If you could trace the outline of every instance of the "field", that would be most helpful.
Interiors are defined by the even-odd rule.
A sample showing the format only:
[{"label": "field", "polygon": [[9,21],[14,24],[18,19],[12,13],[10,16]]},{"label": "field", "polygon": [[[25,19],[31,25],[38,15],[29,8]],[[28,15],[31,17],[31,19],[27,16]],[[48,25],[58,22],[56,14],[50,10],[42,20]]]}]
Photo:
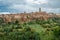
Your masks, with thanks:
[{"label": "field", "polygon": [[60,40],[60,18],[54,17],[55,18],[51,18],[47,20],[40,20],[36,19],[38,20],[33,20],[29,22],[21,23],[20,23],[16,20],[15,22],[11,22],[5,23],[3,19],[0,18],[0,40]]}]

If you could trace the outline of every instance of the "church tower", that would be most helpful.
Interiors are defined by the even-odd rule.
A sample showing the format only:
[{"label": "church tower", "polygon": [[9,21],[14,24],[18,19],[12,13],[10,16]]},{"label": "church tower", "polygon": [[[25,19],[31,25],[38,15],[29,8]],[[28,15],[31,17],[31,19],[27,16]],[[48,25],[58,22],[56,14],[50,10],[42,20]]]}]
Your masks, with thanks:
[{"label": "church tower", "polygon": [[39,12],[41,12],[41,8],[39,8]]}]

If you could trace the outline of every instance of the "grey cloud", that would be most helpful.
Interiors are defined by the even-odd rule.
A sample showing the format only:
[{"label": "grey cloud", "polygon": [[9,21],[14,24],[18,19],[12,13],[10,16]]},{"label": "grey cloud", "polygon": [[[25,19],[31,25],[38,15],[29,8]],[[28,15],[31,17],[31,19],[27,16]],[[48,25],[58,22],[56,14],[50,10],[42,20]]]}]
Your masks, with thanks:
[{"label": "grey cloud", "polygon": [[[28,10],[31,11],[32,8],[34,8],[32,9],[36,8],[38,11],[38,8],[47,8],[47,9],[43,9],[44,11],[53,12],[60,12],[60,0],[48,0],[48,3],[44,4],[32,4],[34,5],[26,3],[26,0],[0,0],[0,13],[2,11],[3,13],[3,11],[16,12],[23,12],[28,9],[26,9],[27,7],[24,9],[23,7],[19,9],[15,8],[17,9],[12,8],[12,9],[8,7],[15,5],[15,4],[18,5],[22,5],[26,6],[24,5],[30,6],[27,8],[32,7],[31,9]],[[48,9],[50,9],[51,7],[51,10]],[[35,1],[36,1],[37,0],[35,0]],[[58,8],[58,9],[57,10],[57,8]],[[53,9],[54,9],[54,10],[53,11]]]},{"label": "grey cloud", "polygon": [[54,8],[60,8],[60,0],[48,0],[48,3],[46,4],[42,4],[43,7]]},{"label": "grey cloud", "polygon": [[48,3],[44,4],[36,4],[32,6],[38,7],[49,8],[60,8],[60,0],[48,0]]}]

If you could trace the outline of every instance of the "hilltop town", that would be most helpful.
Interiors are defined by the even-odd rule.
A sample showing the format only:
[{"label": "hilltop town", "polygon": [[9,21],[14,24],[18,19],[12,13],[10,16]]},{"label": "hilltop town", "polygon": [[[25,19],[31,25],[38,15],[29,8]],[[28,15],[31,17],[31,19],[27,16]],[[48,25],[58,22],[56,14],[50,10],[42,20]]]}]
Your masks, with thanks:
[{"label": "hilltop town", "polygon": [[1,13],[0,18],[3,18],[5,22],[9,22],[18,20],[20,22],[24,22],[33,20],[37,19],[39,19],[43,20],[41,19],[46,20],[52,17],[57,17],[58,15],[51,13],[47,13],[43,11],[42,12],[40,7],[39,9],[39,12],[32,12],[28,13],[24,12],[24,13],[12,14],[2,14]]}]

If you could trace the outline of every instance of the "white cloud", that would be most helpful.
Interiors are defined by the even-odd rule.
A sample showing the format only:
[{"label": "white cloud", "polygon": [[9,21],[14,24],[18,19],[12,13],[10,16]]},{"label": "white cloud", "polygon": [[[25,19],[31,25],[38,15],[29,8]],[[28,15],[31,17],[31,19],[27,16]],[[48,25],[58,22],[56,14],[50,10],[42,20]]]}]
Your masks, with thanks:
[{"label": "white cloud", "polygon": [[10,12],[0,12],[0,14],[10,14]]},{"label": "white cloud", "polygon": [[43,11],[54,13],[59,13],[60,12],[60,8],[42,8],[42,12]]},{"label": "white cloud", "polygon": [[48,3],[48,0],[38,0],[39,2],[43,4]]},{"label": "white cloud", "polygon": [[13,9],[22,10],[28,12],[36,11],[36,8],[33,7],[29,5],[17,4],[15,4],[11,6],[8,8]]},{"label": "white cloud", "polygon": [[37,1],[33,0],[26,0],[27,3],[36,4],[44,4],[48,2],[48,0],[35,0]]}]

